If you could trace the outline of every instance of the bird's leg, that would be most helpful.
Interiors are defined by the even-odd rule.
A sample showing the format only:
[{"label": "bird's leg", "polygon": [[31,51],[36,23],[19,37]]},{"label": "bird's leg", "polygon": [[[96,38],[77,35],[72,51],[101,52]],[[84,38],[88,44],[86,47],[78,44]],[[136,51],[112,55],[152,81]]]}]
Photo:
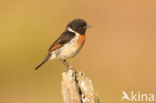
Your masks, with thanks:
[{"label": "bird's leg", "polygon": [[62,64],[64,64],[67,69],[73,68],[66,62],[68,61],[65,60],[60,60]]}]

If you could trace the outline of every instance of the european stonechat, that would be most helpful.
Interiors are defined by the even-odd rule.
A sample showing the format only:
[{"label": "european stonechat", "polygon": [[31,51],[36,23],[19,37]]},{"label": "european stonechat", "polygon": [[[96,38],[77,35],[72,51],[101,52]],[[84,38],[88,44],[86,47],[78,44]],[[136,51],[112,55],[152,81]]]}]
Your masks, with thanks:
[{"label": "european stonechat", "polygon": [[86,37],[85,38],[85,33],[87,28],[91,26],[88,26],[86,21],[82,19],[76,19],[72,21],[67,25],[65,30],[55,42],[50,46],[47,57],[36,67],[35,66],[35,70],[36,70],[41,66],[48,60],[50,59],[54,59],[56,58],[62,62],[67,68],[68,69],[72,67],[67,63],[66,59],[69,58],[74,57],[80,50],[84,44]]}]

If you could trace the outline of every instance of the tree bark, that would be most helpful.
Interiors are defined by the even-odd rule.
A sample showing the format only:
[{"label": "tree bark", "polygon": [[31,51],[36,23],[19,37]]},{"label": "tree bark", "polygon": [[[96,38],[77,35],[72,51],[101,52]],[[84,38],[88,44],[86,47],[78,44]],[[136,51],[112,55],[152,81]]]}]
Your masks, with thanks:
[{"label": "tree bark", "polygon": [[70,70],[67,71],[62,73],[62,77],[63,79],[61,83],[62,83],[62,92],[64,103],[100,103],[97,95],[94,91],[93,88],[92,81],[88,78],[85,76],[83,72],[78,72],[75,70],[70,69]]}]

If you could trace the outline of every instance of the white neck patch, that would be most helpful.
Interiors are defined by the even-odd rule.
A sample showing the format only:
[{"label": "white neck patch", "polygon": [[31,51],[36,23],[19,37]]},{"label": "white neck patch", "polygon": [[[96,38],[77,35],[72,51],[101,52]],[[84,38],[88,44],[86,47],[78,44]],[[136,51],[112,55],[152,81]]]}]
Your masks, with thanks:
[{"label": "white neck patch", "polygon": [[68,26],[67,30],[74,33],[78,34],[78,33],[69,27]]}]

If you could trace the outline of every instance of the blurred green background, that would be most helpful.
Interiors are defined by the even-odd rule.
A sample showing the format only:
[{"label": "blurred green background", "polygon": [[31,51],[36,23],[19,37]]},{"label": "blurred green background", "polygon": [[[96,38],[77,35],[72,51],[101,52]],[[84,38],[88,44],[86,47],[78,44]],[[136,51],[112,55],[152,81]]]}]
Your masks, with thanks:
[{"label": "blurred green background", "polygon": [[57,60],[49,61],[36,72],[33,68],[43,60],[47,53],[48,48],[52,43],[64,30],[67,23],[76,18],[84,18],[89,24],[93,26],[91,29],[88,29],[86,35],[87,39],[83,48],[79,54],[74,58],[67,60],[80,71],[84,71],[89,78],[92,79],[95,91],[98,93],[101,103],[119,103],[122,96],[122,90],[129,92],[133,89],[135,92],[139,91],[143,93],[154,93],[156,96],[156,84],[155,80],[156,76],[156,0],[1,0],[0,3],[0,73],[0,103],[63,103],[61,92],[61,77],[65,67]]}]

